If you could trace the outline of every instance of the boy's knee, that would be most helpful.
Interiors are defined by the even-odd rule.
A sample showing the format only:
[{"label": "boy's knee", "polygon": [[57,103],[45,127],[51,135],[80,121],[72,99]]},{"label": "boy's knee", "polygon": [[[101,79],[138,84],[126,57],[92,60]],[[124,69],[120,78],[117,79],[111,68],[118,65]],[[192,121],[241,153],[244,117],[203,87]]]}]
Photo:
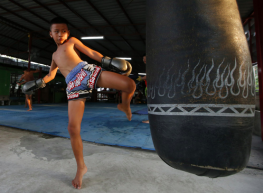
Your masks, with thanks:
[{"label": "boy's knee", "polygon": [[135,82],[131,79],[127,82],[127,86],[128,88],[130,93],[134,92],[136,88],[136,86]]},{"label": "boy's knee", "polygon": [[68,131],[71,137],[72,136],[79,134],[78,130],[76,126],[72,125],[69,124],[68,127]]}]

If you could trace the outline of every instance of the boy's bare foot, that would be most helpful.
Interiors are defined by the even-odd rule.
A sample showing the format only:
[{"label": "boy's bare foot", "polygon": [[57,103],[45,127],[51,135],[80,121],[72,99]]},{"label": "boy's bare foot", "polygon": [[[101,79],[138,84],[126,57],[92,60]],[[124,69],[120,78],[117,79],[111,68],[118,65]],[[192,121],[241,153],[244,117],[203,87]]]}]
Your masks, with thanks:
[{"label": "boy's bare foot", "polygon": [[33,108],[29,109],[26,111],[31,111],[32,109]]},{"label": "boy's bare foot", "polygon": [[129,108],[124,108],[122,104],[118,104],[117,107],[120,111],[122,111],[126,114],[126,118],[127,117],[130,122],[132,117],[131,109]]},{"label": "boy's bare foot", "polygon": [[148,123],[149,125],[149,120],[144,120],[146,121],[142,121],[142,123]]},{"label": "boy's bare foot", "polygon": [[72,185],[77,189],[81,189],[82,181],[82,179],[84,175],[87,171],[87,167],[86,166],[83,168],[78,168],[77,171],[76,175],[74,180],[72,180]]}]

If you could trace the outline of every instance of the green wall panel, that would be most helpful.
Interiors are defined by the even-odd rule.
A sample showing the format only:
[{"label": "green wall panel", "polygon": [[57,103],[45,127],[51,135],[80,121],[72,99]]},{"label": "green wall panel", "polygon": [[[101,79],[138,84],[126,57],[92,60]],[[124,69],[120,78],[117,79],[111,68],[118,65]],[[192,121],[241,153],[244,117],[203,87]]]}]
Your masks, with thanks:
[{"label": "green wall panel", "polygon": [[10,78],[10,71],[6,70],[0,69],[0,95],[7,95],[9,96]]},{"label": "green wall panel", "polygon": [[[1,66],[1,63],[0,66],[0,95],[10,95],[10,78],[11,74],[14,74],[21,75],[24,73],[22,68],[17,67],[13,66],[7,67],[9,66]],[[50,94],[52,94],[53,102],[57,103],[64,102],[65,102],[66,98],[65,90],[66,86],[65,79],[61,74],[57,74],[55,78],[55,79],[48,83],[51,87],[50,86],[51,90]],[[38,79],[39,75],[40,74],[36,73],[34,75],[35,79]],[[42,77],[43,77],[49,73],[46,72],[42,72]],[[59,85],[55,84],[57,83],[61,83]]]}]

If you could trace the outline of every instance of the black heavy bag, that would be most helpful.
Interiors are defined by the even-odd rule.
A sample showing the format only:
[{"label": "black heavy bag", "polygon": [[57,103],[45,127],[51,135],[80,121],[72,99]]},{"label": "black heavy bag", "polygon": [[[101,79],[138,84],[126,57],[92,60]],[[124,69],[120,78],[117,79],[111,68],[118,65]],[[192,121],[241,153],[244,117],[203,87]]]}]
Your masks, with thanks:
[{"label": "black heavy bag", "polygon": [[245,167],[248,161],[250,152],[255,102],[254,79],[250,56],[237,5],[236,0],[147,0],[147,53],[148,109],[151,132],[155,148],[160,157],[169,165],[175,168],[202,176],[207,176],[212,178],[226,176],[239,172]]}]

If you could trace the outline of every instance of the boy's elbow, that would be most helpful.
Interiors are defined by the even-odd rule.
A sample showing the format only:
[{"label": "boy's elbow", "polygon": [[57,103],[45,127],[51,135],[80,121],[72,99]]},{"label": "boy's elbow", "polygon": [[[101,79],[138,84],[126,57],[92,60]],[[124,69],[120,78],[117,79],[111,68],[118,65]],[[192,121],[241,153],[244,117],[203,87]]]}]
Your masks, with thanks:
[{"label": "boy's elbow", "polygon": [[51,78],[52,81],[55,77],[55,75],[52,75]]},{"label": "boy's elbow", "polygon": [[50,74],[47,75],[43,78],[46,83],[51,81],[56,77],[54,75]]}]

